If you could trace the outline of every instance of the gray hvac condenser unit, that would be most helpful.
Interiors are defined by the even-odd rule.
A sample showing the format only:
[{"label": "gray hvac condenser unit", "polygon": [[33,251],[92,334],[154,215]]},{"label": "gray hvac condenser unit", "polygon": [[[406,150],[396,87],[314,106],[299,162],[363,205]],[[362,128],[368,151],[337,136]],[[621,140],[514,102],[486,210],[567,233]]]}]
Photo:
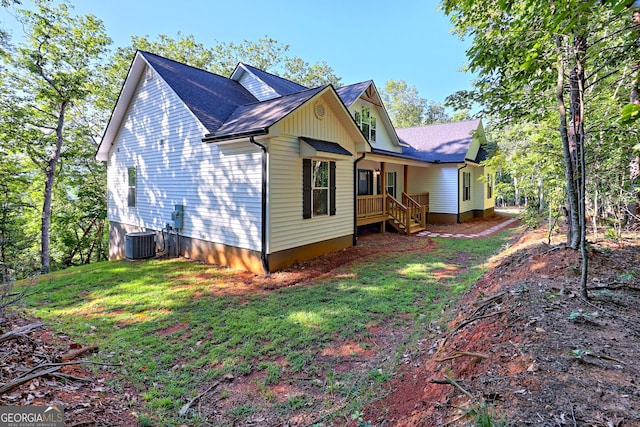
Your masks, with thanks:
[{"label": "gray hvac condenser unit", "polygon": [[145,232],[135,232],[126,234],[125,247],[125,257],[128,259],[141,259],[153,257],[155,254],[155,232],[151,231]]}]

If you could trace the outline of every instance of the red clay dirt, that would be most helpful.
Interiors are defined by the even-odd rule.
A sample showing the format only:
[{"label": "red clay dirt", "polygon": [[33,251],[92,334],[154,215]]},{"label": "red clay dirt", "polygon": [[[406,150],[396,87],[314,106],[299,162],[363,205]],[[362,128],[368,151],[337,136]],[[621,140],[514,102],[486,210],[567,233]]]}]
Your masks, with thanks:
[{"label": "red clay dirt", "polygon": [[363,418],[375,426],[470,426],[479,412],[487,413],[496,424],[501,421],[517,426],[640,426],[639,314],[637,309],[640,296],[640,240],[636,234],[633,238],[617,241],[600,240],[592,245],[589,254],[589,301],[584,300],[578,287],[580,259],[578,253],[562,246],[548,246],[543,231],[529,231],[507,253],[497,260],[456,309],[457,315],[445,331],[423,344],[423,351],[401,368],[391,385],[393,392],[367,409]]}]

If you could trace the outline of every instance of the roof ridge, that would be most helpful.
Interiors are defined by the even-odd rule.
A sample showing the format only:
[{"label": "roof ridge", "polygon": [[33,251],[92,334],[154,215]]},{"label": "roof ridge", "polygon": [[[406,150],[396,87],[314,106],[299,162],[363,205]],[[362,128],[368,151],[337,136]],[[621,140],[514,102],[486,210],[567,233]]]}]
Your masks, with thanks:
[{"label": "roof ridge", "polygon": [[257,100],[256,102],[252,102],[247,104],[242,104],[237,107],[244,107],[259,104],[263,104],[272,101],[280,100],[284,98],[293,96],[297,96],[305,92],[316,91],[320,91],[325,88],[333,85],[329,84],[325,84],[327,85],[320,86],[313,88],[309,88],[301,91],[283,95],[273,98],[268,99],[263,101]]},{"label": "roof ridge", "polygon": [[245,66],[261,72],[277,78],[279,78],[298,85],[300,86],[307,87],[289,79],[273,73],[254,66],[250,64],[240,61],[239,64],[241,64]]},{"label": "roof ridge", "polygon": [[195,70],[213,75],[219,77],[223,78],[228,80],[229,78],[217,73],[201,68],[192,65],[170,58],[144,50],[139,49],[135,52],[140,53],[144,56],[145,55],[151,55],[155,57],[181,65]]},{"label": "roof ridge", "polygon": [[412,126],[401,128],[396,128],[396,130],[418,129],[423,128],[437,126],[450,125],[467,123],[474,122],[480,122],[481,119],[470,119],[468,120],[456,121],[450,122],[434,123],[416,126]]}]

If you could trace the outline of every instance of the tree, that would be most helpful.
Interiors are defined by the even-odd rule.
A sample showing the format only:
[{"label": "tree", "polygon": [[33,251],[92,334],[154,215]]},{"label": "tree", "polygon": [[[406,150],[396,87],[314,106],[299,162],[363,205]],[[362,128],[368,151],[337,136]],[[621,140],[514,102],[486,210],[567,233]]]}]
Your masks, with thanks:
[{"label": "tree", "polygon": [[625,0],[599,1],[595,0],[533,1],[524,3],[507,0],[443,0],[442,7],[450,17],[461,36],[473,34],[472,46],[467,52],[470,60],[469,69],[478,73],[480,77],[473,91],[459,94],[450,101],[471,100],[484,104],[484,110],[502,123],[539,122],[549,115],[551,108],[555,110],[564,155],[565,185],[569,215],[568,244],[575,249],[580,249],[582,258],[581,286],[585,299],[588,260],[586,252],[586,149],[590,135],[587,131],[588,95],[625,77],[623,70],[625,65],[638,52],[628,24],[621,19],[625,12]]},{"label": "tree", "polygon": [[324,61],[312,65],[295,56],[294,58],[286,58],[284,61],[284,71],[282,77],[296,82],[306,87],[313,88],[328,84],[338,87],[341,85],[341,78],[335,75],[334,70]]},{"label": "tree", "polygon": [[384,89],[380,92],[392,122],[397,128],[403,128],[450,121],[450,118],[445,111],[445,107],[441,104],[434,101],[430,101],[419,96],[418,89],[414,86],[410,86],[403,80],[391,80],[386,82]]},{"label": "tree", "polygon": [[382,97],[392,122],[395,127],[402,128],[422,125],[424,111],[428,102],[419,96],[416,86],[409,87],[404,80],[391,80],[386,82],[385,86],[382,92]]},{"label": "tree", "polygon": [[40,234],[41,238],[41,271],[47,273],[50,268],[50,231],[52,204],[56,177],[61,166],[60,160],[68,144],[75,142],[82,143],[87,141],[76,141],[73,134],[68,131],[68,120],[76,108],[83,109],[83,102],[89,97],[96,74],[96,63],[101,57],[110,42],[101,21],[91,15],[74,17],[69,14],[70,6],[64,3],[56,6],[45,0],[38,0],[34,11],[23,10],[18,12],[26,31],[26,41],[18,46],[15,53],[8,61],[8,70],[5,84],[20,89],[13,92],[8,110],[12,111],[10,119],[13,139],[17,144],[24,144],[24,149],[35,166],[40,170],[43,180],[41,220]]},{"label": "tree", "polygon": [[147,36],[133,36],[129,47],[119,47],[108,62],[103,67],[102,73],[104,81],[103,88],[109,88],[97,103],[107,112],[115,103],[121,85],[136,50],[144,50],[199,68],[224,76],[230,76],[239,62],[246,63],[257,68],[291,80],[310,88],[328,84],[339,86],[341,80],[325,61],[311,65],[298,57],[288,57],[289,45],[280,43],[275,39],[265,36],[256,41],[245,40],[241,43],[227,42],[218,42],[210,48],[196,41],[193,35],[185,36],[178,32],[176,39],[161,33],[155,40]]}]

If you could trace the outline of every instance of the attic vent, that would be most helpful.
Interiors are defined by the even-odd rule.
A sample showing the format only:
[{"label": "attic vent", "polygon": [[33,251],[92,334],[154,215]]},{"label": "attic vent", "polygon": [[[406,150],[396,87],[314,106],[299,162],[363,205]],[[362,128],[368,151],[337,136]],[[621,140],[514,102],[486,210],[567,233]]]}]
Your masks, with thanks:
[{"label": "attic vent", "polygon": [[153,70],[149,67],[148,66],[145,75],[145,80],[148,81],[152,80],[154,76],[154,74]]},{"label": "attic vent", "polygon": [[319,119],[323,119],[325,115],[325,108],[323,104],[318,102],[314,106],[314,112],[315,116]]}]

